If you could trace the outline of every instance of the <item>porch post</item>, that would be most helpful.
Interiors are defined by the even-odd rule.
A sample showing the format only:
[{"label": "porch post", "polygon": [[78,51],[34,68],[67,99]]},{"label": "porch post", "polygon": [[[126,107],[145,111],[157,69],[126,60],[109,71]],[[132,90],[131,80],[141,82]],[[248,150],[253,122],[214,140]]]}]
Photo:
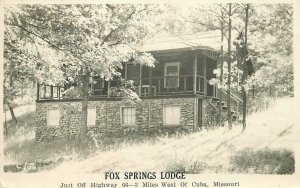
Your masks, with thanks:
[{"label": "porch post", "polygon": [[140,97],[142,93],[141,94],[142,90],[142,66],[140,63],[139,68],[139,83],[138,90]]},{"label": "porch post", "polygon": [[197,51],[195,51],[193,65],[193,94],[196,94],[197,90]]},{"label": "porch post", "polygon": [[61,96],[61,92],[60,94],[61,88],[62,87],[58,86],[58,97],[60,100]]},{"label": "porch post", "polygon": [[127,67],[127,63],[125,63],[125,76],[124,74],[126,81],[127,79],[127,72],[128,68]]},{"label": "porch post", "polygon": [[39,100],[39,91],[40,91],[39,87],[40,87],[39,83],[37,83],[37,100]]},{"label": "porch post", "polygon": [[204,82],[204,95],[207,96],[207,84],[208,84],[206,75],[207,69],[207,59],[205,55],[204,54],[203,68],[203,75],[205,79]]},{"label": "porch post", "polygon": [[53,99],[53,86],[51,84],[50,89],[50,93],[51,97],[49,98]]},{"label": "porch post", "polygon": [[107,97],[110,97],[110,84],[111,86],[110,80],[108,80],[108,84]]},{"label": "porch post", "polygon": [[149,91],[149,96],[150,96],[152,92],[151,93],[152,89],[152,67],[149,67],[149,89],[148,93]]},{"label": "porch post", "polygon": [[46,90],[47,88],[45,84],[44,85],[44,96],[42,97],[46,98]]}]

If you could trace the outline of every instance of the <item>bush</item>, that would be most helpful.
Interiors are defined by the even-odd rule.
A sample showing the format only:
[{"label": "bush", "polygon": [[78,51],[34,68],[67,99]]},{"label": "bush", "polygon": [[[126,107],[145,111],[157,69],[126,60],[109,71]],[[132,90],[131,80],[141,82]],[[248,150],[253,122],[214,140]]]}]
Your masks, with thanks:
[{"label": "bush", "polygon": [[295,171],[295,161],[293,152],[285,149],[281,150],[273,150],[268,148],[257,150],[246,148],[238,153],[237,155],[232,156],[230,161],[233,166],[232,171],[239,173],[248,173],[269,174],[293,174]]},{"label": "bush", "polygon": [[170,172],[184,172],[188,174],[197,174],[206,172],[210,172],[217,173],[221,171],[222,171],[222,166],[211,166],[206,163],[201,161],[197,159],[196,160],[192,159],[183,159],[179,160],[173,160],[166,165],[165,171]]},{"label": "bush", "polygon": [[175,160],[169,163],[168,164],[165,171],[168,172],[184,172],[188,174],[198,174],[208,169],[208,165],[204,162],[203,162],[196,160],[192,160],[182,159],[180,160]]}]

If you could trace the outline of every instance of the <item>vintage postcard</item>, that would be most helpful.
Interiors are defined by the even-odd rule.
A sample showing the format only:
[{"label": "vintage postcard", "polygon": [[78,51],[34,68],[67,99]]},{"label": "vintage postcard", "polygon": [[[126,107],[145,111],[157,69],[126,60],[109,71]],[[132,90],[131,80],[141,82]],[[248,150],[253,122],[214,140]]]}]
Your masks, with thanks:
[{"label": "vintage postcard", "polygon": [[214,2],[196,1],[115,1],[56,1],[52,2],[36,1],[7,1],[0,1],[1,27],[0,33],[2,114],[0,161],[0,188],[111,188],[134,187],[154,188],[159,187],[186,188],[190,187],[231,188],[258,187],[300,187],[299,168],[299,111],[297,107],[299,90],[299,66],[297,62],[299,55],[299,1],[258,2],[254,1],[218,1]]}]

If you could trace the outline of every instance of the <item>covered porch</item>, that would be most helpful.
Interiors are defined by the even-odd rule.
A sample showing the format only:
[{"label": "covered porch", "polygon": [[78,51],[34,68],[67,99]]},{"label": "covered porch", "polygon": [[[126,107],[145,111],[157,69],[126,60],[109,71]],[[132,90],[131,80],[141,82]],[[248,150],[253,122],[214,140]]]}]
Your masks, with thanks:
[{"label": "covered porch", "polygon": [[[123,68],[120,72],[125,80],[133,80],[133,84],[135,87],[135,92],[141,97],[169,96],[176,95],[198,95],[216,97],[217,95],[217,89],[215,86],[208,84],[210,79],[215,78],[215,74],[213,74],[213,70],[217,68],[217,53],[213,51],[200,49],[177,49],[175,50],[167,50],[150,52],[158,62],[154,67],[149,67],[131,63],[125,63]],[[113,87],[119,87],[121,84],[121,79],[119,78],[107,81],[100,78],[94,78],[94,83],[90,85],[91,91],[90,98],[116,98],[109,90]],[[37,100],[57,100],[70,98],[69,96],[63,95],[63,92],[72,86],[76,87],[76,83],[62,86],[51,86],[38,84],[37,95]]]}]

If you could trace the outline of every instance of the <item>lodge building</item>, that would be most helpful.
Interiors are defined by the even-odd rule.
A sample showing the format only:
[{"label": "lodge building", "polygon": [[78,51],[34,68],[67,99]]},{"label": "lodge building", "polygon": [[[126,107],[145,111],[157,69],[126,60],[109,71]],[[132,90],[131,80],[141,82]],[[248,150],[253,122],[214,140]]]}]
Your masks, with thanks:
[{"label": "lodge building", "polygon": [[[185,131],[190,132],[199,130],[204,127],[210,126],[216,122],[218,107],[221,104],[225,117],[227,113],[227,107],[226,102],[219,100],[218,96],[220,92],[216,86],[210,84],[209,80],[216,77],[213,70],[217,68],[219,53],[216,49],[206,45],[188,45],[184,43],[177,43],[172,40],[170,45],[163,45],[163,43],[159,43],[158,47],[147,49],[158,62],[154,67],[143,66],[138,64],[126,63],[121,71],[121,76],[127,80],[133,80],[136,87],[135,91],[142,100],[136,103],[127,102],[109,92],[111,87],[118,87],[120,83],[119,79],[107,81],[100,78],[94,78],[94,83],[90,85],[91,93],[89,97],[88,108],[88,129],[96,135],[107,134],[115,135],[132,134],[146,134],[157,131]],[[38,84],[38,94],[36,104],[37,117],[36,140],[41,141],[50,141],[57,138],[66,138],[75,137],[79,135],[81,120],[81,107],[82,99],[66,97],[62,92],[69,88],[67,85],[61,86],[51,86]],[[233,93],[231,103],[232,120],[238,119],[241,108],[241,99]],[[206,38],[202,43],[205,43]]]}]

